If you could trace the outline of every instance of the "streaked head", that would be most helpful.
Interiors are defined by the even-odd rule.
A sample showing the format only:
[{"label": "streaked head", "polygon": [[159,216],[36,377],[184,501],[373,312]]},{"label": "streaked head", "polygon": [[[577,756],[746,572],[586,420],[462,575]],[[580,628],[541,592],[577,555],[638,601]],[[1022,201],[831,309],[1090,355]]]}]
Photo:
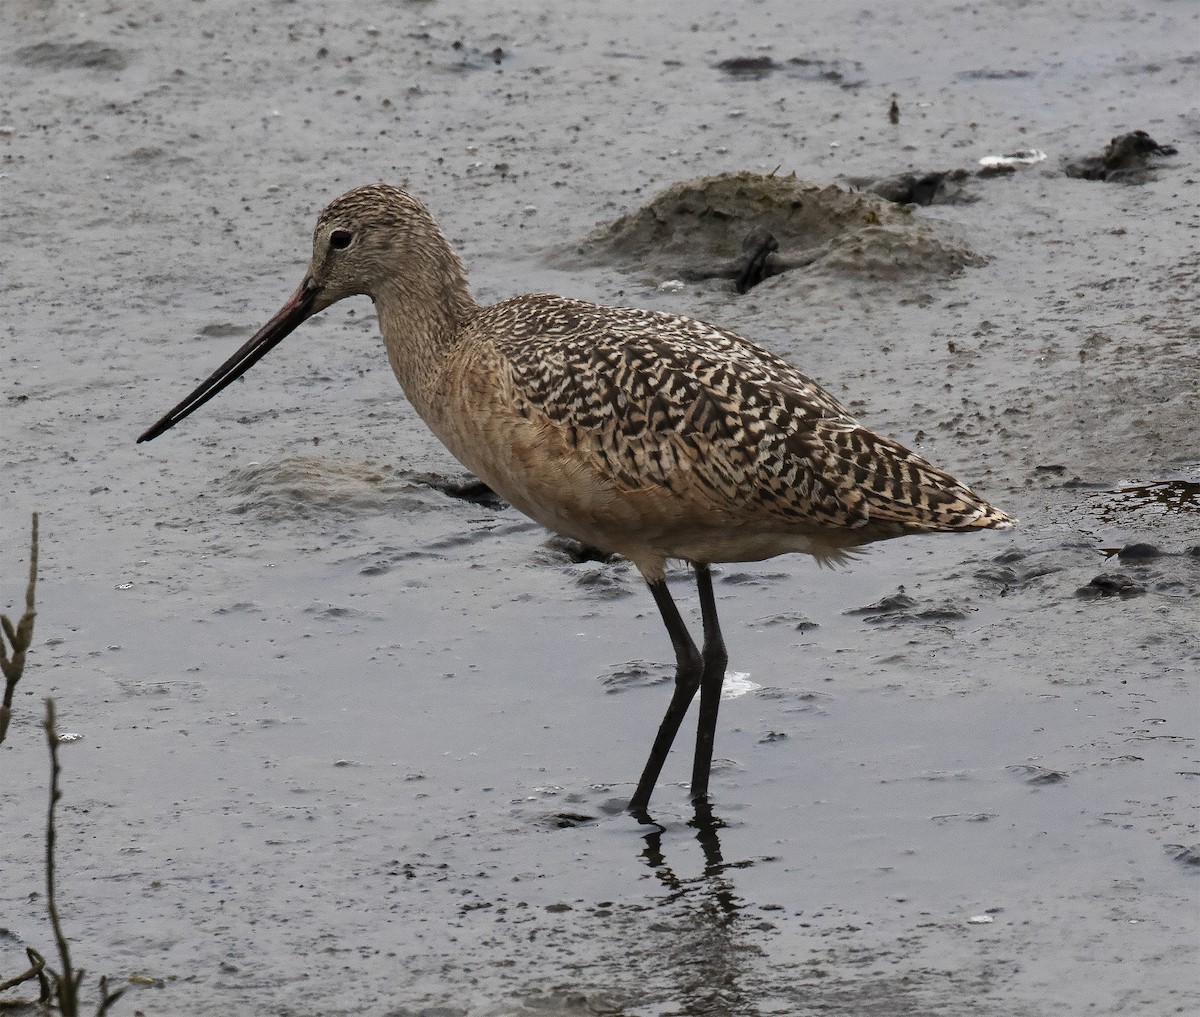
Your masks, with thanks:
[{"label": "streaked head", "polygon": [[146,442],[167,431],[238,378],[308,318],[345,297],[363,294],[374,297],[386,286],[421,286],[421,273],[414,271],[412,280],[405,277],[405,267],[425,261],[433,264],[433,277],[463,279],[461,266],[423,203],[396,186],[379,183],[354,188],[332,201],[320,215],[314,232],[312,261],[302,284],[270,321],[196,389],[137,439]]},{"label": "streaked head", "polygon": [[447,247],[442,234],[423,203],[399,187],[378,183],[354,188],[335,199],[320,214],[314,231],[312,260],[306,281],[315,289],[313,313],[345,297],[362,294],[373,296],[384,286],[397,281],[397,271],[406,265]]}]

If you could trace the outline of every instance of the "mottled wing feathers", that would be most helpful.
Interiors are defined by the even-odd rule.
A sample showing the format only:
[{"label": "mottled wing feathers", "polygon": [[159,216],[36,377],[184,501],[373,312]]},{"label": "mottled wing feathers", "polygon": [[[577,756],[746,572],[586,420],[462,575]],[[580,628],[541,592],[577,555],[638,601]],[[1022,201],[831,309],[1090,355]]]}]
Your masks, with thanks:
[{"label": "mottled wing feathers", "polygon": [[857,425],[849,426],[824,421],[817,427],[818,443],[813,455],[818,473],[835,481],[837,502],[851,509],[864,526],[895,533],[978,528],[1002,525],[1010,521],[1005,514],[991,506],[955,478],[898,443]]},{"label": "mottled wing feathers", "polygon": [[848,531],[861,530],[864,541],[905,532],[997,524],[973,521],[988,506],[952,478],[899,445],[861,428],[839,401],[791,365],[735,334],[689,318],[636,309],[614,309],[550,296],[525,296],[484,309],[470,330],[486,332],[494,348],[510,365],[515,398],[523,413],[554,422],[573,449],[587,455],[599,471],[627,491],[661,487],[702,509],[761,522],[843,532],[847,543],[857,542]]}]

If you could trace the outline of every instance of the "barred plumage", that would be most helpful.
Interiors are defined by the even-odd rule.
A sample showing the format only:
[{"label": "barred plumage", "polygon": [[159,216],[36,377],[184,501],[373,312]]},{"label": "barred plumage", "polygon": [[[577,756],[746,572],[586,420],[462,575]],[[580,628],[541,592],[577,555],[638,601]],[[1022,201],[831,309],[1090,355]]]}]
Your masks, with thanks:
[{"label": "barred plumage", "polygon": [[[665,620],[677,657],[676,690],[630,807],[643,813],[675,732],[698,687],[703,689],[692,785],[693,798],[705,799],[720,689],[727,659],[716,616],[708,565],[714,562],[756,560],[791,551],[837,561],[848,548],[904,534],[1008,527],[1014,522],[960,482],[901,445],[861,427],[838,400],[790,364],[730,331],[682,316],[592,304],[548,295],[526,295],[481,308],[471,298],[462,264],[421,202],[396,187],[379,184],[354,189],[332,202],[318,218],[310,273],[284,308],[209,379],[138,440],[154,438],[220,391],[310,315],[349,295],[368,294],[375,302],[390,363],[413,406],[455,456],[521,510],[551,529],[629,558],[643,574]],[[698,651],[667,592],[663,566],[670,557],[693,563],[704,615],[704,647]]]}]

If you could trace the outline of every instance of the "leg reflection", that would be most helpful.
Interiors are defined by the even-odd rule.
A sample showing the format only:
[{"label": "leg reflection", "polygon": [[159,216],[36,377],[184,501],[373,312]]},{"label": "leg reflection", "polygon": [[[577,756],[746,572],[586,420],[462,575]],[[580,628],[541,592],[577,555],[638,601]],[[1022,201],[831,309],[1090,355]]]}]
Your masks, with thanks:
[{"label": "leg reflection", "polygon": [[[753,978],[749,966],[758,954],[754,940],[754,931],[741,915],[747,904],[737,893],[729,875],[732,871],[751,865],[751,861],[727,863],[723,856],[719,833],[726,825],[712,813],[706,802],[696,802],[696,816],[688,825],[693,828],[703,855],[703,870],[696,876],[681,875],[666,857],[671,841],[664,848],[664,834],[677,836],[678,826],[669,832],[657,823],[643,835],[644,846],[641,855],[667,893],[655,899],[660,924],[669,926],[672,934],[662,941],[674,962],[663,965],[677,981],[677,1001],[685,1006],[681,1013],[734,1015],[756,1013],[754,988],[745,984]],[[682,854],[686,846],[678,845]]]}]

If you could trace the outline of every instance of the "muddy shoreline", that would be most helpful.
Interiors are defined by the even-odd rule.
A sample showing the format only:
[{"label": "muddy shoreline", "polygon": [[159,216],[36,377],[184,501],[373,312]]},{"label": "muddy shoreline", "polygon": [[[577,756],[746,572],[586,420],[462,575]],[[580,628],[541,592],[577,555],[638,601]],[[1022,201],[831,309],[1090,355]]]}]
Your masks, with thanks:
[{"label": "muddy shoreline", "polygon": [[[39,699],[53,694],[64,726],[84,736],[65,748],[59,893],[78,964],[131,985],[116,1013],[466,1015],[903,1015],[1182,1014],[1196,1009],[1197,677],[1200,672],[1200,461],[1193,430],[1200,374],[1197,12],[1186,4],[917,4],[901,46],[889,15],[831,5],[604,4],[506,10],[450,0],[348,8],[206,0],[166,11],[147,1],[83,9],[50,0],[17,0],[0,63],[0,188],[5,216],[0,563],[5,611],[22,596],[29,512],[43,513],[38,631],[0,762],[0,981],[51,944],[39,888],[46,772]],[[833,573],[797,557],[721,569],[715,584],[734,671],[756,688],[723,703],[713,782],[719,830],[689,827],[685,736],[654,800],[658,833],[620,814],[667,699],[671,654],[651,599],[626,563],[579,560],[508,508],[449,497],[428,480],[464,477],[403,400],[382,354],[368,302],[325,312],[167,439],[136,447],[133,438],[259,327],[301,278],[314,213],[346,187],[380,178],[408,187],[425,200],[466,262],[481,302],[532,290],[683,312],[723,324],[788,357],[876,428],[945,466],[1022,520],[1019,530],[964,539],[894,541]],[[731,279],[567,256],[677,182],[729,172],[790,176],[824,187],[960,166],[1030,148],[1048,159],[968,184],[972,200],[895,213],[979,257],[951,271],[886,277],[845,250],[823,270],[773,273],[739,296]],[[1064,166],[1137,129],[1178,150],[1136,182],[1069,178]],[[690,622],[695,610],[683,571],[672,577]]]}]

